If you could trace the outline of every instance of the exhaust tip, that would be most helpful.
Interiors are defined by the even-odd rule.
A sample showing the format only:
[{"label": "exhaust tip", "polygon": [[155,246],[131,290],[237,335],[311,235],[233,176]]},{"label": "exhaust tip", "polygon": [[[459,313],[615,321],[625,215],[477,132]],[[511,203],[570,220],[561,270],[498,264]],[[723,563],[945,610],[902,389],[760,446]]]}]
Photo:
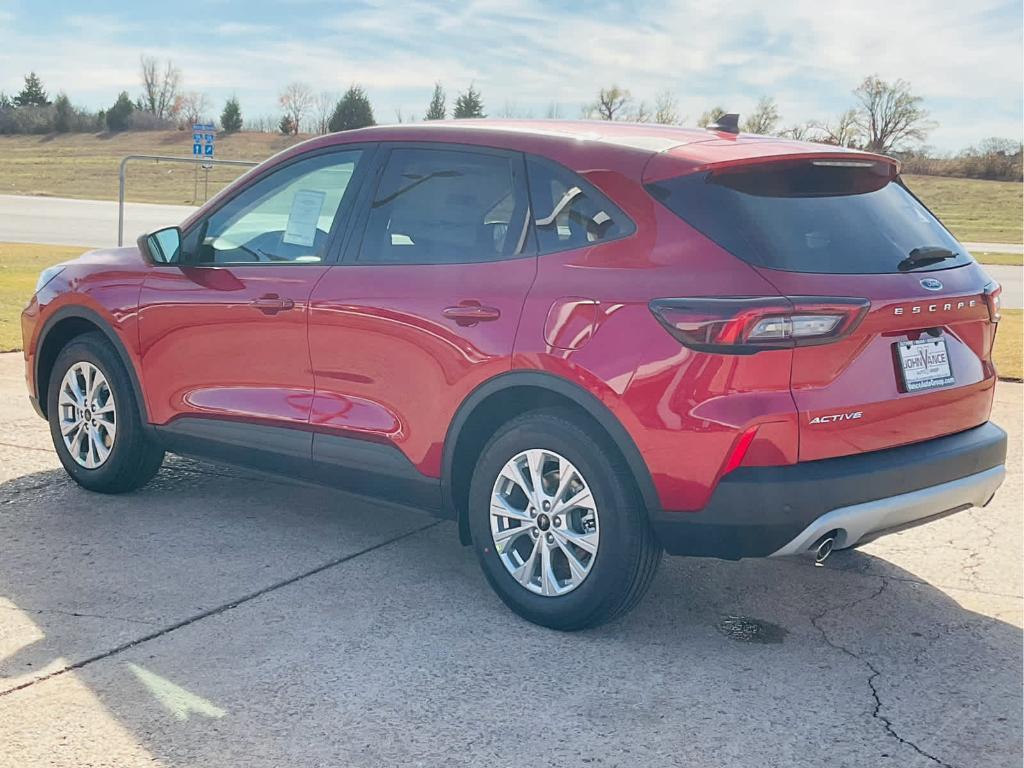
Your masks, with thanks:
[{"label": "exhaust tip", "polygon": [[816,544],[812,547],[815,553],[815,567],[822,567],[824,562],[830,555],[834,548],[836,537],[836,532],[830,532],[821,537]]}]

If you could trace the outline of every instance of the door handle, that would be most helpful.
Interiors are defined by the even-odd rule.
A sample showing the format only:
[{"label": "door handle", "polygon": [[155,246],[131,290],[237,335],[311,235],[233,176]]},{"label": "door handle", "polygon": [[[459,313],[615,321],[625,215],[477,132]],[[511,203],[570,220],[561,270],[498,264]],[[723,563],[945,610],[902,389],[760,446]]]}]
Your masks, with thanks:
[{"label": "door handle", "polygon": [[481,322],[493,321],[500,318],[500,310],[494,307],[484,306],[474,301],[466,301],[458,305],[445,308],[442,313],[445,318],[452,319],[460,326],[471,326]]},{"label": "door handle", "polygon": [[281,297],[276,294],[266,294],[249,302],[249,305],[259,310],[265,314],[271,315],[283,311],[293,309],[295,305],[293,300]]}]

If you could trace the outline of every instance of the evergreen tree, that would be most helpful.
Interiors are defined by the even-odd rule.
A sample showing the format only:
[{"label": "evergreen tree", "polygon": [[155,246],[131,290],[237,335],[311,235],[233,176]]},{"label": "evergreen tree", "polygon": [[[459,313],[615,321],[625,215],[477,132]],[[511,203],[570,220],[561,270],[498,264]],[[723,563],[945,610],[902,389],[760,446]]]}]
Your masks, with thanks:
[{"label": "evergreen tree", "polygon": [[471,84],[468,90],[464,93],[460,93],[457,99],[453,113],[453,118],[482,118],[486,117],[483,111],[483,104],[480,92]]},{"label": "evergreen tree", "polygon": [[220,122],[223,133],[234,133],[241,130],[243,123],[240,107],[237,97],[233,96],[227,100],[220,117]]},{"label": "evergreen tree", "polygon": [[57,97],[54,102],[55,111],[54,116],[54,128],[56,132],[60,133],[69,132],[72,128],[72,123],[74,119],[74,111],[69,99],[65,93],[61,92]]},{"label": "evergreen tree", "polygon": [[35,72],[30,72],[24,79],[24,87],[13,99],[15,105],[20,107],[31,106],[46,106],[50,104],[43,86],[42,82]]},{"label": "evergreen tree", "polygon": [[[291,135],[295,126],[294,122],[290,115],[285,114],[281,119],[278,126],[280,132],[284,135]],[[297,130],[293,132],[297,133]]]},{"label": "evergreen tree", "polygon": [[361,86],[352,85],[338,102],[328,124],[329,131],[334,132],[349,130],[375,125],[372,107],[365,91]]},{"label": "evergreen tree", "polygon": [[425,120],[441,120],[445,119],[447,114],[446,99],[446,94],[440,82],[436,82],[432,98],[428,109],[425,115]]},{"label": "evergreen tree", "polygon": [[134,104],[126,92],[122,91],[114,105],[110,109],[106,111],[105,118],[107,129],[111,132],[117,132],[127,130],[130,126],[131,115],[135,108]]}]

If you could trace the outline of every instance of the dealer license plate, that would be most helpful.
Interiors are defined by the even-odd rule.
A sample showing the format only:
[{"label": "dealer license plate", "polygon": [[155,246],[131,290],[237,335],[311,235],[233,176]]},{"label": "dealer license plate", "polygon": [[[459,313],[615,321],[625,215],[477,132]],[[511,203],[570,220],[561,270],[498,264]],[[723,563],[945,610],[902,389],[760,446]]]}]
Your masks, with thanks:
[{"label": "dealer license plate", "polygon": [[902,380],[906,391],[911,392],[951,385],[955,382],[950,365],[946,341],[943,337],[933,338],[928,337],[912,341],[902,341],[897,343],[898,361],[901,370]]}]

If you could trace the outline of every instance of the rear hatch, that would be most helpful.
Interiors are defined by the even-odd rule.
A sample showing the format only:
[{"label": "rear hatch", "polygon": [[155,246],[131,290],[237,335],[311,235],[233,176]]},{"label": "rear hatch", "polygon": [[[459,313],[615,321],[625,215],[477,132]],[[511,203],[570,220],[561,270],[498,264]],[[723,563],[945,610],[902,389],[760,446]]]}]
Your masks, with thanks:
[{"label": "rear hatch", "polygon": [[882,449],[925,440],[975,427],[989,418],[995,379],[991,353],[998,313],[998,288],[949,232],[902,183],[892,162],[881,157],[819,154],[702,170],[648,184],[651,193],[696,229],[753,267],[798,309],[805,305],[811,315],[827,314],[830,301],[845,300],[860,308],[851,322],[844,318],[840,334],[793,341],[791,389],[799,414],[799,459],[805,461]]}]

